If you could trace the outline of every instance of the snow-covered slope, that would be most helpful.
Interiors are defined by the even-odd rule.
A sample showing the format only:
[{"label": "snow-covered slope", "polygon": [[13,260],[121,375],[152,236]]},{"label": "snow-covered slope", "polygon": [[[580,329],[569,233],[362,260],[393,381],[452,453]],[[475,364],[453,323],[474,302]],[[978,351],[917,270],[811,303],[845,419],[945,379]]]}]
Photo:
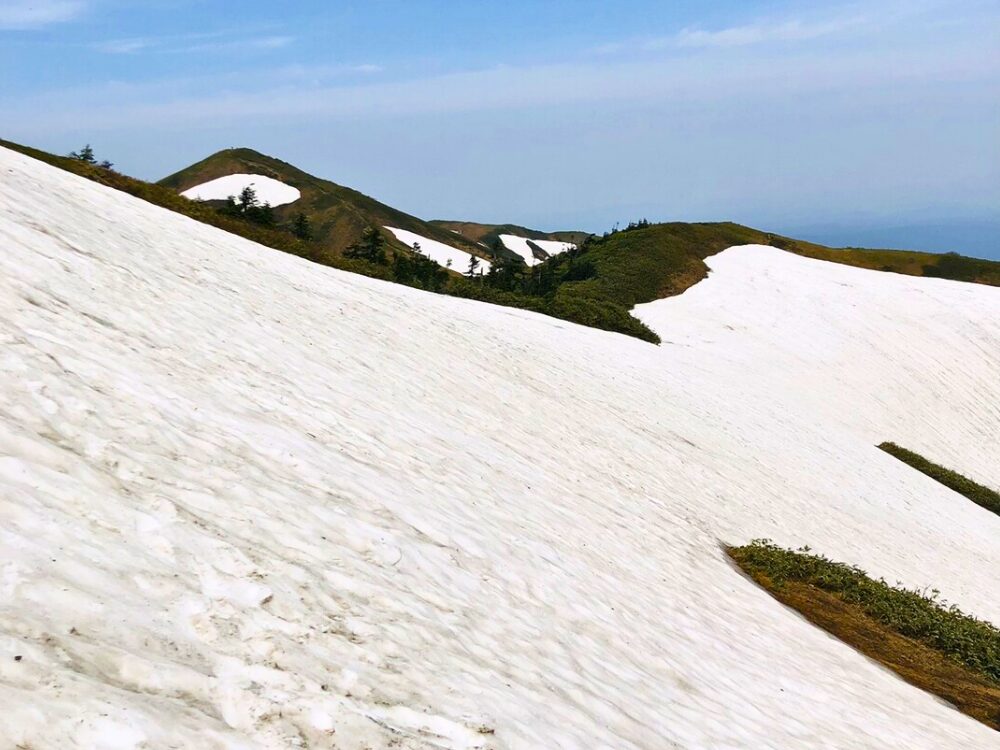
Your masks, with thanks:
[{"label": "snow-covered slope", "polygon": [[804,544],[908,585],[933,585],[968,610],[1000,622],[1000,520],[873,448],[875,441],[892,438],[997,487],[1000,462],[1000,296],[995,289],[856,271],[758,248],[732,249],[710,260],[714,274],[682,296],[641,312],[665,337],[663,347],[507,308],[433,295],[340,272],[266,249],[0,149],[0,412],[0,747],[65,748],[969,748],[1000,747],[998,735],[891,675],[782,607],[729,566],[719,545],[768,535],[785,544]]},{"label": "snow-covered slope", "polygon": [[[500,238],[506,248],[516,253],[524,260],[526,265],[530,267],[538,264],[543,261],[536,258],[529,243],[528,238],[503,233]],[[570,243],[546,240],[529,240],[551,256],[559,254],[576,246]]]},{"label": "snow-covered slope", "polygon": [[274,207],[294,202],[302,196],[299,190],[278,180],[266,176],[250,174],[233,174],[217,178],[184,191],[180,194],[193,200],[224,200],[231,196],[238,196],[247,186],[252,187],[261,203],[267,202]]},{"label": "snow-covered slope", "polygon": [[[432,239],[424,237],[411,231],[386,226],[385,229],[389,230],[399,240],[409,247],[419,243],[421,252],[440,265],[461,273],[467,273],[470,265],[471,254]],[[491,267],[490,261],[479,258],[479,273],[483,274],[488,273]]]}]

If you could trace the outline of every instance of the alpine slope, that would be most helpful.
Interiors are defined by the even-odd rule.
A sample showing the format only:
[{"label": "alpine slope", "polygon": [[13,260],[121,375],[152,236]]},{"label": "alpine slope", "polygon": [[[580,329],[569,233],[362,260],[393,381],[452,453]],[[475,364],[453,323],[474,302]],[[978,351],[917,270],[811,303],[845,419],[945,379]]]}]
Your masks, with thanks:
[{"label": "alpine slope", "polygon": [[846,268],[761,247],[736,247],[710,259],[711,276],[684,294],[636,310],[664,339],[660,346],[518,310],[427,293],[309,264],[0,148],[0,748],[155,748],[521,749],[532,748],[997,748],[998,734],[892,675],[776,602],[731,566],[721,546],[766,536],[785,546],[805,545],[907,586],[934,586],[969,613],[1000,623],[1000,520],[874,448],[891,439],[995,488],[1000,480],[1000,293],[993,288]]}]

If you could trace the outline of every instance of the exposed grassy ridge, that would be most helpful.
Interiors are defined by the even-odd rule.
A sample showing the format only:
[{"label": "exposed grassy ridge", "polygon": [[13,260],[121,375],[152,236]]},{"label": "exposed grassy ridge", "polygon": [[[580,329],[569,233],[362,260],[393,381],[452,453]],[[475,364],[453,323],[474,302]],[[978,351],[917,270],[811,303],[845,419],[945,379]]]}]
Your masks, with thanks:
[{"label": "exposed grassy ridge", "polygon": [[[766,244],[770,235],[751,228],[728,222],[715,223],[675,223],[655,224],[645,228],[618,232],[593,240],[583,246],[583,259],[594,267],[593,278],[563,284],[560,291],[567,296],[603,299],[630,308],[637,304],[681,293],[707,275],[708,268],[703,259],[734,245],[749,244]],[[561,271],[577,259],[568,254],[551,260]],[[786,239],[790,246],[807,248],[808,244]]]},{"label": "exposed grassy ridge", "polygon": [[728,553],[741,569],[780,601],[798,611],[811,621],[897,673],[904,679],[947,700],[963,712],[1000,730],[1000,631],[990,623],[975,618],[937,600],[937,594],[892,587],[883,580],[873,580],[862,570],[809,553],[808,548],[797,551],[782,549],[767,540],[756,540],[748,545],[728,548]]},{"label": "exposed grassy ridge", "polygon": [[943,467],[928,460],[920,455],[891,442],[884,442],[877,447],[888,453],[904,463],[928,476],[986,509],[1000,515],[1000,493],[977,483],[958,473]]},{"label": "exposed grassy ridge", "polygon": [[939,254],[911,251],[861,249],[857,248],[834,249],[807,243],[798,243],[785,247],[786,238],[776,238],[771,244],[803,256],[863,268],[915,276],[935,277],[995,286],[1000,286],[1000,262],[967,257],[955,253]]}]

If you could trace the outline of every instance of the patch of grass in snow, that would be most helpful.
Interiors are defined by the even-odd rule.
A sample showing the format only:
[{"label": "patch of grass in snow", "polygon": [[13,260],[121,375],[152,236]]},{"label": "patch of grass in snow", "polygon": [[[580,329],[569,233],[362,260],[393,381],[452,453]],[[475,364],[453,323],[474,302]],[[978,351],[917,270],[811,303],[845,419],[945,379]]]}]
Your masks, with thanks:
[{"label": "patch of grass in snow", "polygon": [[890,586],[883,579],[874,580],[862,570],[812,553],[807,547],[796,551],[780,548],[768,540],[756,540],[747,545],[727,548],[730,556],[743,571],[785,605],[790,606],[818,626],[897,673],[903,679],[946,700],[970,716],[1000,731],[1000,629],[941,601],[936,590],[922,591]]},{"label": "patch of grass in snow", "polygon": [[891,442],[884,442],[877,447],[908,465],[942,484],[984,508],[1000,516],[1000,493],[977,483],[958,473],[943,467],[930,461],[916,453]]}]

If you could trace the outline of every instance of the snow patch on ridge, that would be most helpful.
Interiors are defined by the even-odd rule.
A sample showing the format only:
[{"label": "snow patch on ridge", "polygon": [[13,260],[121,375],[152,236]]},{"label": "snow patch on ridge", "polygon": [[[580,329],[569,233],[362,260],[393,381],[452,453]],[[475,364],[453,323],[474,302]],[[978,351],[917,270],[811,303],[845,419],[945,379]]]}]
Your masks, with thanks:
[{"label": "snow patch on ridge", "polygon": [[233,174],[214,179],[184,191],[180,195],[193,200],[224,200],[231,196],[238,196],[247,186],[252,187],[261,203],[268,203],[273,207],[284,205],[294,202],[301,197],[301,193],[297,188],[266,176],[250,174]]},{"label": "snow patch on ridge", "polygon": [[537,245],[550,256],[561,254],[576,247],[574,243],[550,240],[532,240],[533,243]]},{"label": "snow patch on ridge", "polygon": [[[415,243],[419,244],[422,253],[440,265],[463,274],[467,273],[472,255],[464,251],[407,230],[386,226],[385,229],[389,230],[399,241],[412,248]],[[479,272],[483,274],[488,273],[491,268],[491,262],[479,257]]]},{"label": "snow patch on ridge", "polygon": [[550,256],[556,255],[576,247],[573,243],[545,240],[529,240],[529,238],[506,234],[501,234],[500,238],[506,248],[518,254],[529,267],[543,263],[543,259],[536,258],[529,242],[536,245]]}]

